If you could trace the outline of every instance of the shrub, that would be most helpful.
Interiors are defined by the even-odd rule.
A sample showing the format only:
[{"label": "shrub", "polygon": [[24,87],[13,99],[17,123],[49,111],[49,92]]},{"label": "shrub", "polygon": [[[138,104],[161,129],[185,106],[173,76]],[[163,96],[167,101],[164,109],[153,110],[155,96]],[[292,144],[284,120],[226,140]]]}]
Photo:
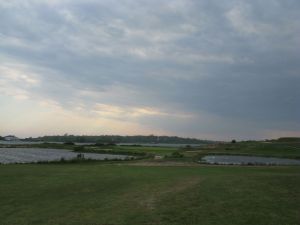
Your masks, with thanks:
[{"label": "shrub", "polygon": [[64,145],[75,145],[74,142],[65,142]]},{"label": "shrub", "polygon": [[84,159],[84,154],[80,153],[78,154],[77,155],[77,159]]},{"label": "shrub", "polygon": [[175,152],[173,152],[171,156],[171,157],[176,158],[183,158],[181,157],[185,156],[177,151]]},{"label": "shrub", "polygon": [[61,157],[60,162],[64,162],[67,161],[63,158],[65,157]]},{"label": "shrub", "polygon": [[99,143],[94,144],[94,146],[101,146],[99,147],[106,145],[103,143],[97,142]]},{"label": "shrub", "polygon": [[78,146],[74,147],[74,150],[77,151],[84,151],[84,146]]}]

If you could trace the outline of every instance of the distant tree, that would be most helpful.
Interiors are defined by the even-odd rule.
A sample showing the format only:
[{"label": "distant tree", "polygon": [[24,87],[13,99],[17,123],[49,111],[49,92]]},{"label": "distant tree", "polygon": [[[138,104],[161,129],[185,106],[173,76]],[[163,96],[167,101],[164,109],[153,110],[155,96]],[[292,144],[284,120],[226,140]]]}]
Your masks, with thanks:
[{"label": "distant tree", "polygon": [[116,146],[117,144],[115,142],[111,141],[112,142],[108,142],[107,145],[110,146]]},{"label": "distant tree", "polygon": [[4,137],[0,136],[0,140],[4,140]]},{"label": "distant tree", "polygon": [[98,142],[93,145],[96,146],[100,147],[105,145],[105,144],[101,142]]},{"label": "distant tree", "polygon": [[214,141],[204,140],[192,138],[185,138],[173,136],[159,136],[151,135],[145,136],[141,135],[129,136],[109,135],[89,136],[84,135],[82,136],[71,135],[67,134],[62,135],[46,136],[36,138],[28,139],[32,141],[56,142],[70,142],[93,143],[100,143],[107,144],[112,142],[115,143],[158,143],[183,144],[187,145],[190,144],[204,144],[202,143],[209,144],[214,143]]},{"label": "distant tree", "polygon": [[85,137],[84,136],[80,136],[76,138],[76,142],[82,143],[87,142]]},{"label": "distant tree", "polygon": [[230,142],[234,144],[235,142],[236,144],[236,140],[234,139]]}]

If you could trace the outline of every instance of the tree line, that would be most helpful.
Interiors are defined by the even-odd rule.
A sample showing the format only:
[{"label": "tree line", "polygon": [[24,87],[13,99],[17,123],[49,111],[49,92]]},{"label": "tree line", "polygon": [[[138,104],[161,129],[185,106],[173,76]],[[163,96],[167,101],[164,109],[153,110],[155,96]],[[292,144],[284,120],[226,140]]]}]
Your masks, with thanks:
[{"label": "tree line", "polygon": [[193,138],[186,138],[174,136],[160,136],[150,135],[146,136],[142,135],[129,136],[113,135],[87,136],[89,135],[64,135],[60,135],[46,136],[34,138],[30,137],[23,140],[29,141],[33,141],[54,142],[69,142],[92,143],[156,143],[177,144],[201,144],[212,143],[212,141]]}]

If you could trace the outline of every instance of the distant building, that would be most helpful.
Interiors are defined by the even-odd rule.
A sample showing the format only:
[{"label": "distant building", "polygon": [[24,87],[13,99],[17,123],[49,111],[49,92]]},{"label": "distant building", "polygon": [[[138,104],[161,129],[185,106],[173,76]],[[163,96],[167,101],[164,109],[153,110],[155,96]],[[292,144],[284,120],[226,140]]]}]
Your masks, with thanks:
[{"label": "distant building", "polygon": [[163,158],[163,156],[159,155],[155,155],[154,158],[156,160],[162,160]]},{"label": "distant building", "polygon": [[20,139],[13,135],[7,135],[9,136],[5,136],[4,139],[6,141],[17,141]]}]

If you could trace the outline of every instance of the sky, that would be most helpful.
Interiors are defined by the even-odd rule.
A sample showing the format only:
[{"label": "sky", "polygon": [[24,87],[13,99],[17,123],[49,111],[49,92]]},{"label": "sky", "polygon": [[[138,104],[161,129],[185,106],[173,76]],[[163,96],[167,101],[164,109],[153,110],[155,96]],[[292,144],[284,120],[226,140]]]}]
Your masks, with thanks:
[{"label": "sky", "polygon": [[154,0],[0,0],[0,136],[12,134],[22,137],[62,134],[95,135],[109,134],[132,135],[139,134],[172,135],[217,140],[242,140],[276,138],[283,136],[300,136],[300,0],[294,0]]}]

